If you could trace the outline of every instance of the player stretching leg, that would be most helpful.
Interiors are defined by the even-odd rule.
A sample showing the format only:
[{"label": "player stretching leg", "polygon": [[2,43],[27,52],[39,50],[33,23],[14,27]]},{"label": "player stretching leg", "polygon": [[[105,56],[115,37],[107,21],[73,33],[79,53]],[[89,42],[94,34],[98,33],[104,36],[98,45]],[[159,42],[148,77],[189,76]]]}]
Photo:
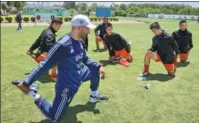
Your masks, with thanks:
[{"label": "player stretching leg", "polygon": [[[89,102],[93,103],[99,101],[108,100],[108,97],[102,95],[98,93],[98,90],[100,78],[100,74],[102,75],[102,79],[105,77],[104,68],[101,64],[97,63],[87,56],[86,51],[84,47],[84,43],[81,37],[86,35],[90,32],[90,28],[95,28],[95,25],[92,24],[87,16],[81,15],[76,15],[72,20],[72,32],[64,36],[59,40],[57,42],[47,55],[46,59],[40,63],[36,69],[32,71],[26,79],[22,82],[18,82],[14,83],[19,89],[27,94],[32,97],[36,105],[46,117],[53,123],[57,123],[60,119],[62,115],[69,105],[77,92],[82,82],[89,80],[91,81],[90,87],[91,93],[89,98]],[[55,97],[52,105],[46,100],[37,93],[38,89],[37,85],[33,84],[45,71],[53,67],[55,65],[59,66],[58,67],[57,81],[55,88]]]}]

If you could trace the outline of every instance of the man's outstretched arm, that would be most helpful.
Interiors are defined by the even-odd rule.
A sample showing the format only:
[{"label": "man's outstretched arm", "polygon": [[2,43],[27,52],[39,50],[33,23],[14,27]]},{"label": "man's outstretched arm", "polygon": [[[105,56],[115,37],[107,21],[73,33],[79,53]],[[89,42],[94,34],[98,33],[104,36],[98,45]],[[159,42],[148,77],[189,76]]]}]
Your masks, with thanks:
[{"label": "man's outstretched arm", "polygon": [[33,43],[29,49],[29,51],[33,51],[39,47],[41,42],[39,38],[38,37],[34,43]]}]

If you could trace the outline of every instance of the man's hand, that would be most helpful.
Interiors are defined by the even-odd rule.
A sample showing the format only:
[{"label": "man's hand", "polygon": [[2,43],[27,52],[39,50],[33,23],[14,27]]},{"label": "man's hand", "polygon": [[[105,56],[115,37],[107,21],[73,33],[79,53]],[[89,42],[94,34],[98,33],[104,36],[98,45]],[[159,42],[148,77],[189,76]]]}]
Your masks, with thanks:
[{"label": "man's hand", "polygon": [[101,78],[101,79],[105,79],[105,75],[104,68],[102,65],[99,70]]},{"label": "man's hand", "polygon": [[22,82],[18,84],[17,87],[26,94],[28,94],[30,89],[29,87],[24,86]]},{"label": "man's hand", "polygon": [[33,54],[33,51],[28,50],[28,51],[25,53],[29,55]]},{"label": "man's hand", "polygon": [[109,59],[109,61],[113,62],[111,61],[115,60],[115,57],[114,56],[110,56]]},{"label": "man's hand", "polygon": [[175,55],[174,64],[177,65],[178,54]]},{"label": "man's hand", "polygon": [[189,51],[194,47],[189,47],[188,49]]},{"label": "man's hand", "polygon": [[96,38],[97,40],[101,40],[101,39],[98,35]]},{"label": "man's hand", "polygon": [[148,54],[151,54],[153,52],[150,50],[148,50]]},{"label": "man's hand", "polygon": [[30,51],[30,50],[25,53],[27,54],[34,58],[36,57],[36,54],[33,53],[33,51]]}]

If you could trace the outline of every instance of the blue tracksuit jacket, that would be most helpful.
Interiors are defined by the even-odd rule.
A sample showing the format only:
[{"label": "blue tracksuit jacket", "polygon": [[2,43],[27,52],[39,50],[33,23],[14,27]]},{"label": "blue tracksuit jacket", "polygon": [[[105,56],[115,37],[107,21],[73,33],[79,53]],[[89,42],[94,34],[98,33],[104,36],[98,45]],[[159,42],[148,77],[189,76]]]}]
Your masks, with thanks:
[{"label": "blue tracksuit jacket", "polygon": [[40,77],[40,75],[51,68],[56,65],[58,66],[58,73],[57,77],[56,88],[61,88],[59,89],[68,88],[75,90],[77,90],[80,85],[82,82],[81,76],[84,65],[88,66],[89,67],[94,67],[99,68],[100,64],[92,60],[86,55],[86,51],[84,47],[83,40],[78,40],[80,41],[74,40],[72,39],[71,34],[67,34],[57,41],[57,42],[51,49],[48,53],[46,59],[40,63],[38,67],[26,78],[23,84],[26,86],[29,86],[36,80]]}]

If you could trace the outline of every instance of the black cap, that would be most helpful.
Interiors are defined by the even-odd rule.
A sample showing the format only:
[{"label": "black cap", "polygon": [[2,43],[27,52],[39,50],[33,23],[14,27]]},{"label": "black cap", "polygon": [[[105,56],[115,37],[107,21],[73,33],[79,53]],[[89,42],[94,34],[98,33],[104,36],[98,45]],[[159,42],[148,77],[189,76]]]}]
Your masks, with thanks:
[{"label": "black cap", "polygon": [[55,23],[62,24],[62,20],[59,19],[55,17],[55,18],[52,19],[51,24]]}]

